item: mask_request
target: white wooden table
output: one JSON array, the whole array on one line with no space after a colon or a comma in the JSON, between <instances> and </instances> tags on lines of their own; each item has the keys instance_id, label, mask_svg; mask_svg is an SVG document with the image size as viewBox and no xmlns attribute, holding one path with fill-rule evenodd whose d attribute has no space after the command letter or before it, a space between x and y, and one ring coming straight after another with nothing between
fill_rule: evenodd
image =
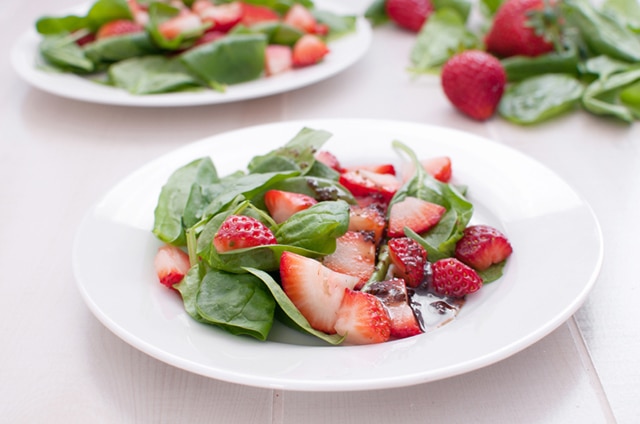
<instances>
[{"instance_id":1,"label":"white wooden table","mask_svg":"<svg viewBox=\"0 0 640 424\"><path fill-rule=\"evenodd\" d=\"M371 50L357 64L331 79L289 93L224 105L176 108L127 108L83 103L53 96L32 88L18 78L5 58L17 37L41 15L75 5L73 0L0 3L0 48L6 55L0 66L0 295L0 423L76 422L83 423L173 422L260 423L472 423L635 423L640 419L640 311L638 307L640 263L637 259L638 213L640 206L640 125L629 126L577 112L537 127L519 128L497 118L480 124L458 115L445 99L435 78L415 81L404 71L414 36L390 27L376 29ZM199 376L168 365L136 350L106 329L90 312L76 288L71 266L71 250L77 225L90 206L118 181L148 161L195 140L241 127L279 121L337 117L404 120L450 127L487 137L526 153L555 171L591 204L601 223L606 255L596 285L581 309L554 332L526 349L498 363L470 373L432 383L387 390L323 393L284 391L248 387ZM368 2L353 0L354 11L360 11Z\"/></svg>"}]
</instances>

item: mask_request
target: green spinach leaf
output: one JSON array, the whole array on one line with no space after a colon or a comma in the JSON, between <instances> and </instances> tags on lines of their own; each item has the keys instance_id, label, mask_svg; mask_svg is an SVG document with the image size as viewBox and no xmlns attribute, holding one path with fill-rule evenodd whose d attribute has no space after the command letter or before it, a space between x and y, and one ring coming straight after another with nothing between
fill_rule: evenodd
<instances>
[{"instance_id":1,"label":"green spinach leaf","mask_svg":"<svg viewBox=\"0 0 640 424\"><path fill-rule=\"evenodd\" d=\"M122 88L134 95L163 93L193 88L199 86L199 82L194 77L190 75L179 61L163 56L151 56L135 57L113 64L109 69L109 75L112 82L115 86Z\"/></svg>"}]
</instances>

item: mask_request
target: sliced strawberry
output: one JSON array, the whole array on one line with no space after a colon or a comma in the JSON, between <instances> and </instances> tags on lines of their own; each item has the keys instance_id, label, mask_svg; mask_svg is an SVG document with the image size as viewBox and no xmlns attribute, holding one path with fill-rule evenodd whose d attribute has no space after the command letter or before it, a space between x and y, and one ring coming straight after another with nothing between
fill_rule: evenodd
<instances>
[{"instance_id":1,"label":"sliced strawberry","mask_svg":"<svg viewBox=\"0 0 640 424\"><path fill-rule=\"evenodd\" d=\"M423 200L415 197L407 196L405 199L392 205L389 215L389 222L387 232L388 237L400 237L404 236L404 227L407 227L419 234L425 232L437 224L446 210L443 206L429 202Z\"/></svg>"},{"instance_id":2,"label":"sliced strawberry","mask_svg":"<svg viewBox=\"0 0 640 424\"><path fill-rule=\"evenodd\" d=\"M217 251L222 253L238 249L246 248L264 245L276 244L276 240L272 232L263 223L252 217L239 215L231 215L221 225L213 240L213 244Z\"/></svg>"},{"instance_id":3,"label":"sliced strawberry","mask_svg":"<svg viewBox=\"0 0 640 424\"><path fill-rule=\"evenodd\" d=\"M452 174L452 170L451 159L446 156L440 156L423 160L421 163L424 169L432 176L436 179L442 182L449 182L451 178Z\"/></svg>"},{"instance_id":4,"label":"sliced strawberry","mask_svg":"<svg viewBox=\"0 0 640 424\"><path fill-rule=\"evenodd\" d=\"M315 153L315 159L322 163L328 167L333 169L338 172L343 172L343 169L339 161L335 155L327 150L322 150Z\"/></svg>"},{"instance_id":5,"label":"sliced strawberry","mask_svg":"<svg viewBox=\"0 0 640 424\"><path fill-rule=\"evenodd\" d=\"M281 45L270 45L266 47L265 54L265 75L268 76L277 75L292 69L292 50L289 46Z\"/></svg>"},{"instance_id":6,"label":"sliced strawberry","mask_svg":"<svg viewBox=\"0 0 640 424\"><path fill-rule=\"evenodd\" d=\"M422 284L425 276L425 267L427 259L427 253L425 249L413 239L405 237L389 239L388 245L390 258L391 262L394 266L394 276L404 279L408 286L415 288Z\"/></svg>"},{"instance_id":7,"label":"sliced strawberry","mask_svg":"<svg viewBox=\"0 0 640 424\"><path fill-rule=\"evenodd\" d=\"M303 67L313 65L323 60L324 57L329 53L329 49L325 42L317 36L310 34L306 34L297 40L293 47L293 67Z\"/></svg>"},{"instance_id":8,"label":"sliced strawberry","mask_svg":"<svg viewBox=\"0 0 640 424\"><path fill-rule=\"evenodd\" d=\"M389 163L384 163L382 164L378 164L362 165L350 167L345 167L345 171L361 170L365 170L373 172L380 174L385 174L396 175L396 171L394 165Z\"/></svg>"},{"instance_id":9,"label":"sliced strawberry","mask_svg":"<svg viewBox=\"0 0 640 424\"><path fill-rule=\"evenodd\" d=\"M388 196L384 196L380 193L370 193L372 194L354 196L358 206L362 208L374 207L380 210L383 215L385 215L388 207L389 200L390 200Z\"/></svg>"},{"instance_id":10,"label":"sliced strawberry","mask_svg":"<svg viewBox=\"0 0 640 424\"><path fill-rule=\"evenodd\" d=\"M190 269L190 263L188 255L184 251L177 247L172 245L166 244L159 248L154 259L154 266L160 283L170 288L174 285L180 282Z\"/></svg>"},{"instance_id":11,"label":"sliced strawberry","mask_svg":"<svg viewBox=\"0 0 640 424\"><path fill-rule=\"evenodd\" d=\"M350 207L350 217L348 230L353 231L364 231L371 232L374 237L375 245L379 244L382 239L386 222L383 210L375 205L364 206L364 207L354 205Z\"/></svg>"},{"instance_id":12,"label":"sliced strawberry","mask_svg":"<svg viewBox=\"0 0 640 424\"><path fill-rule=\"evenodd\" d=\"M284 222L286 220L294 214L310 207L317 203L316 199L304 194L277 190L270 190L265 193L264 199L265 204L272 218L278 223Z\"/></svg>"},{"instance_id":13,"label":"sliced strawberry","mask_svg":"<svg viewBox=\"0 0 640 424\"><path fill-rule=\"evenodd\" d=\"M394 175L386 174L380 174L367 170L361 169L342 173L339 178L339 183L349 190L353 195L363 197L376 194L380 195L385 203L388 203L395 193L400 187L400 181Z\"/></svg>"},{"instance_id":14,"label":"sliced strawberry","mask_svg":"<svg viewBox=\"0 0 640 424\"><path fill-rule=\"evenodd\" d=\"M343 300L337 312L337 319L335 325L335 331L340 335L345 336L345 342L349 344L368 344L381 343L389 340L391 331L391 321L387 311L383 304L378 298L371 294L360 291L356 291L345 289Z\"/></svg>"},{"instance_id":15,"label":"sliced strawberry","mask_svg":"<svg viewBox=\"0 0 640 424\"><path fill-rule=\"evenodd\" d=\"M296 3L290 7L284 17L283 22L307 33L315 33L317 24L316 19L310 11L302 5Z\"/></svg>"},{"instance_id":16,"label":"sliced strawberry","mask_svg":"<svg viewBox=\"0 0 640 424\"><path fill-rule=\"evenodd\" d=\"M140 4L135 0L128 0L127 2L131 13L133 17L135 22L144 27L149 21L149 16L148 11L146 6Z\"/></svg>"},{"instance_id":17,"label":"sliced strawberry","mask_svg":"<svg viewBox=\"0 0 640 424\"><path fill-rule=\"evenodd\" d=\"M220 32L227 32L242 20L243 12L242 5L238 2L233 2L214 5L207 0L198 0L192 5L192 10L200 17L203 22L207 22L212 24L211 29Z\"/></svg>"},{"instance_id":18,"label":"sliced strawberry","mask_svg":"<svg viewBox=\"0 0 640 424\"><path fill-rule=\"evenodd\" d=\"M513 250L510 243L505 235L493 227L486 225L474 225L466 228L463 233L463 237L456 243L455 257L475 269L482 271L494 264L499 263L507 259L511 254Z\"/></svg>"},{"instance_id":19,"label":"sliced strawberry","mask_svg":"<svg viewBox=\"0 0 640 424\"><path fill-rule=\"evenodd\" d=\"M432 265L432 286L435 291L442 295L454 297L463 297L468 294L476 292L482 287L483 282L475 270L461 262L455 258L447 258L436 261Z\"/></svg>"},{"instance_id":20,"label":"sliced strawberry","mask_svg":"<svg viewBox=\"0 0 640 424\"><path fill-rule=\"evenodd\" d=\"M348 231L336 240L336 250L331 254L323 258L322 263L329 268L337 272L350 275L357 277L359 281L355 288L359 289L369 280L375 268L376 252L376 245L372 233L352 231Z\"/></svg>"},{"instance_id":21,"label":"sliced strawberry","mask_svg":"<svg viewBox=\"0 0 640 424\"><path fill-rule=\"evenodd\" d=\"M348 275L335 272L315 260L285 250L281 256L280 267L281 284L285 293L314 329L330 334L334 334L338 310L342 302L346 289L352 289L358 282L358 278Z\"/></svg>"},{"instance_id":22,"label":"sliced strawberry","mask_svg":"<svg viewBox=\"0 0 640 424\"><path fill-rule=\"evenodd\" d=\"M143 27L135 22L130 20L120 19L112 21L106 23L101 26L96 35L96 39L103 39L109 37L123 35L143 31Z\"/></svg>"},{"instance_id":23,"label":"sliced strawberry","mask_svg":"<svg viewBox=\"0 0 640 424\"><path fill-rule=\"evenodd\" d=\"M242 16L241 23L246 26L251 26L258 23L263 22L272 21L276 21L280 20L280 15L272 9L268 7L241 2L242 10Z\"/></svg>"},{"instance_id":24,"label":"sliced strawberry","mask_svg":"<svg viewBox=\"0 0 640 424\"><path fill-rule=\"evenodd\" d=\"M424 332L421 328L414 312L409 303L406 285L404 280L400 278L393 278L393 279L372 283L367 285L366 292L374 295L380 299L386 308L391 320L391 337L396 338L403 338L413 336Z\"/></svg>"},{"instance_id":25,"label":"sliced strawberry","mask_svg":"<svg viewBox=\"0 0 640 424\"><path fill-rule=\"evenodd\" d=\"M159 24L158 26L158 30L166 39L171 40L181 35L186 36L192 36L203 30L204 26L202 21L198 15L190 12L181 13L170 19Z\"/></svg>"}]
</instances>

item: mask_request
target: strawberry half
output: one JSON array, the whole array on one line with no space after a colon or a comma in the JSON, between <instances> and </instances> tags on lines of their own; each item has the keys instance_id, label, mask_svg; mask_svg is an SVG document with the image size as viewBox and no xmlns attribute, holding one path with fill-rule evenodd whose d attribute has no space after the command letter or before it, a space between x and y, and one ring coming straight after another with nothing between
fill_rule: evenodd
<instances>
[{"instance_id":1,"label":"strawberry half","mask_svg":"<svg viewBox=\"0 0 640 424\"><path fill-rule=\"evenodd\" d=\"M231 215L221 225L213 240L213 244L217 251L222 253L238 249L253 247L264 245L276 244L276 238L268 227L253 217L238 215Z\"/></svg>"},{"instance_id":2,"label":"strawberry half","mask_svg":"<svg viewBox=\"0 0 640 424\"><path fill-rule=\"evenodd\" d=\"M338 159L334 154L330 152L325 150L317 151L314 156L316 160L322 163L328 167L338 172L343 172L343 169Z\"/></svg>"},{"instance_id":3,"label":"strawberry half","mask_svg":"<svg viewBox=\"0 0 640 424\"><path fill-rule=\"evenodd\" d=\"M188 255L184 251L177 247L172 245L166 244L159 248L154 259L154 268L161 284L171 288L182 280L191 267Z\"/></svg>"},{"instance_id":4,"label":"strawberry half","mask_svg":"<svg viewBox=\"0 0 640 424\"><path fill-rule=\"evenodd\" d=\"M354 276L360 279L354 288L360 289L370 278L375 268L376 252L376 246L375 241L371 233L351 231L348 231L336 240L336 248L333 253L324 257L322 263L329 268L337 272Z\"/></svg>"},{"instance_id":5,"label":"strawberry half","mask_svg":"<svg viewBox=\"0 0 640 424\"><path fill-rule=\"evenodd\" d=\"M268 45L265 50L265 76L271 76L283 73L292 69L292 50L289 46L281 45L272 45Z\"/></svg>"},{"instance_id":6,"label":"strawberry half","mask_svg":"<svg viewBox=\"0 0 640 424\"><path fill-rule=\"evenodd\" d=\"M393 204L389 213L389 220L387 234L391 238L404 236L404 228L407 227L419 234L427 231L438 223L446 210L443 206L414 197L408 196L403 200Z\"/></svg>"},{"instance_id":7,"label":"strawberry half","mask_svg":"<svg viewBox=\"0 0 640 424\"><path fill-rule=\"evenodd\" d=\"M463 237L456 243L455 253L455 257L475 269L481 271L487 269L492 265L506 260L511 254L513 250L511 245L506 236L495 228L487 225L474 225L466 228L463 233Z\"/></svg>"},{"instance_id":8,"label":"strawberry half","mask_svg":"<svg viewBox=\"0 0 640 424\"><path fill-rule=\"evenodd\" d=\"M391 332L390 334L392 338L403 338L413 336L423 332L419 324L415 314L409 303L409 298L407 292L405 281L399 278L393 278L393 279L372 283L366 287L366 292L374 295L382 301L388 312L391 322Z\"/></svg>"},{"instance_id":9,"label":"strawberry half","mask_svg":"<svg viewBox=\"0 0 640 424\"><path fill-rule=\"evenodd\" d=\"M374 237L375 245L379 244L382 238L386 224L384 213L379 207L372 205L362 207L353 204L350 208L350 214L348 230L353 231L363 231L370 232Z\"/></svg>"},{"instance_id":10,"label":"strawberry half","mask_svg":"<svg viewBox=\"0 0 640 424\"><path fill-rule=\"evenodd\" d=\"M355 197L364 197L372 195L379 195L385 203L388 203L396 192L400 187L401 183L394 175L388 174L381 174L363 169L359 169L342 173L339 178L339 183L349 190Z\"/></svg>"},{"instance_id":11,"label":"strawberry half","mask_svg":"<svg viewBox=\"0 0 640 424\"><path fill-rule=\"evenodd\" d=\"M368 344L381 343L389 340L391 332L391 321L384 305L378 298L371 294L365 292L346 289L345 290L342 302L337 312L337 319L335 323L335 332L340 335L345 336L345 342L349 344Z\"/></svg>"},{"instance_id":12,"label":"strawberry half","mask_svg":"<svg viewBox=\"0 0 640 424\"><path fill-rule=\"evenodd\" d=\"M296 28L306 33L314 33L317 25L317 21L311 12L300 4L296 3L290 7L284 17L283 22Z\"/></svg>"},{"instance_id":13,"label":"strawberry half","mask_svg":"<svg viewBox=\"0 0 640 424\"><path fill-rule=\"evenodd\" d=\"M449 182L452 176L452 166L451 159L447 156L440 156L426 159L421 162L423 167L431 176L440 181L445 183Z\"/></svg>"},{"instance_id":14,"label":"strawberry half","mask_svg":"<svg viewBox=\"0 0 640 424\"><path fill-rule=\"evenodd\" d=\"M364 170L374 172L380 174L385 174L396 175L396 171L394 165L389 163L380 164L362 165L351 167L346 167L343 171Z\"/></svg>"},{"instance_id":15,"label":"strawberry half","mask_svg":"<svg viewBox=\"0 0 640 424\"><path fill-rule=\"evenodd\" d=\"M316 199L304 194L277 190L268 190L265 194L264 198L265 204L272 218L278 223L284 222L286 220L294 214L310 207L317 203Z\"/></svg>"},{"instance_id":16,"label":"strawberry half","mask_svg":"<svg viewBox=\"0 0 640 424\"><path fill-rule=\"evenodd\" d=\"M292 58L294 67L303 67L313 65L323 60L324 57L329 53L329 49L325 42L322 39L315 35L310 34L306 34L297 40L293 47L293 54Z\"/></svg>"},{"instance_id":17,"label":"strawberry half","mask_svg":"<svg viewBox=\"0 0 640 424\"><path fill-rule=\"evenodd\" d=\"M436 261L432 265L432 286L435 291L442 295L454 297L463 297L468 294L473 293L480 289L483 283L476 271L455 258L447 258Z\"/></svg>"},{"instance_id":18,"label":"strawberry half","mask_svg":"<svg viewBox=\"0 0 640 424\"><path fill-rule=\"evenodd\" d=\"M263 22L272 21L276 21L280 20L280 16L272 9L268 7L241 2L242 10L242 16L241 23L246 26L251 26L258 23Z\"/></svg>"},{"instance_id":19,"label":"strawberry half","mask_svg":"<svg viewBox=\"0 0 640 424\"><path fill-rule=\"evenodd\" d=\"M425 249L414 240L407 237L389 239L388 246L391 263L395 266L393 272L395 276L403 279L408 286L415 288L421 285L425 276L425 267L427 260L427 253Z\"/></svg>"},{"instance_id":20,"label":"strawberry half","mask_svg":"<svg viewBox=\"0 0 640 424\"><path fill-rule=\"evenodd\" d=\"M143 27L135 22L130 20L120 19L112 21L106 23L101 26L96 34L96 39L102 39L110 37L123 35L143 31Z\"/></svg>"},{"instance_id":21,"label":"strawberry half","mask_svg":"<svg viewBox=\"0 0 640 424\"><path fill-rule=\"evenodd\" d=\"M389 18L399 26L414 32L419 32L421 28L428 18L434 11L433 3L429 0L386 0L385 5L385 10Z\"/></svg>"},{"instance_id":22,"label":"strawberry half","mask_svg":"<svg viewBox=\"0 0 640 424\"><path fill-rule=\"evenodd\" d=\"M222 32L227 32L241 21L243 14L242 5L238 2L234 2L214 5L207 0L198 0L193 4L192 9L202 20L203 22L207 22L212 24L211 30Z\"/></svg>"},{"instance_id":23,"label":"strawberry half","mask_svg":"<svg viewBox=\"0 0 640 424\"><path fill-rule=\"evenodd\" d=\"M281 284L285 293L314 329L333 335L336 331L334 327L338 316L338 310L345 294L345 289L352 289L358 282L358 278L336 272L326 267L317 261L285 250L281 256L280 265Z\"/></svg>"}]
</instances>

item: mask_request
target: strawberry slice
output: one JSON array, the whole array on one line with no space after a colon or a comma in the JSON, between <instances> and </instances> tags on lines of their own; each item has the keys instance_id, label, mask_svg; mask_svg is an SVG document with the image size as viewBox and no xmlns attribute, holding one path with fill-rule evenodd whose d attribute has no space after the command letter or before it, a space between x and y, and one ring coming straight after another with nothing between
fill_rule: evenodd
<instances>
[{"instance_id":1,"label":"strawberry slice","mask_svg":"<svg viewBox=\"0 0 640 424\"><path fill-rule=\"evenodd\" d=\"M148 9L146 5L141 5L135 0L127 0L127 4L135 22L142 26L144 26L149 22L149 18Z\"/></svg>"},{"instance_id":2,"label":"strawberry slice","mask_svg":"<svg viewBox=\"0 0 640 424\"><path fill-rule=\"evenodd\" d=\"M357 277L359 281L355 288L360 289L370 278L375 268L376 252L376 245L371 233L366 232L348 231L336 240L336 250L331 254L324 257L322 263L329 268L337 272L350 275Z\"/></svg>"},{"instance_id":3,"label":"strawberry slice","mask_svg":"<svg viewBox=\"0 0 640 424\"><path fill-rule=\"evenodd\" d=\"M322 60L329 53L329 49L325 42L316 35L306 34L297 40L293 47L293 67L303 67L316 64Z\"/></svg>"},{"instance_id":4,"label":"strawberry slice","mask_svg":"<svg viewBox=\"0 0 640 424\"><path fill-rule=\"evenodd\" d=\"M414 240L407 237L401 237L389 240L388 245L390 258L391 262L394 266L393 272L395 276L404 279L407 285L413 288L420 286L423 282L425 275L425 267L427 259L427 253L425 249Z\"/></svg>"},{"instance_id":5,"label":"strawberry slice","mask_svg":"<svg viewBox=\"0 0 640 424\"><path fill-rule=\"evenodd\" d=\"M122 19L111 21L106 23L101 26L96 34L96 39L102 39L110 37L128 34L143 31L144 28L139 24L130 20Z\"/></svg>"},{"instance_id":6,"label":"strawberry slice","mask_svg":"<svg viewBox=\"0 0 640 424\"><path fill-rule=\"evenodd\" d=\"M316 160L322 163L328 167L333 169L338 172L343 172L343 168L342 168L338 159L334 154L330 152L325 150L317 151L314 156Z\"/></svg>"},{"instance_id":7,"label":"strawberry slice","mask_svg":"<svg viewBox=\"0 0 640 424\"><path fill-rule=\"evenodd\" d=\"M292 69L292 50L289 46L281 45L270 45L266 47L265 54L265 75L268 76L277 75Z\"/></svg>"},{"instance_id":8,"label":"strawberry slice","mask_svg":"<svg viewBox=\"0 0 640 424\"><path fill-rule=\"evenodd\" d=\"M335 331L340 335L345 336L345 342L349 344L368 344L381 343L389 340L391 331L391 321L388 313L382 302L374 295L364 292L345 289L343 300L337 312L337 319L335 325Z\"/></svg>"},{"instance_id":9,"label":"strawberry slice","mask_svg":"<svg viewBox=\"0 0 640 424\"><path fill-rule=\"evenodd\" d=\"M345 294L345 289L352 289L358 282L358 278L336 272L326 267L317 261L285 250L281 256L280 267L281 284L285 293L314 329L333 335L336 331L334 327L338 316L337 313Z\"/></svg>"},{"instance_id":10,"label":"strawberry slice","mask_svg":"<svg viewBox=\"0 0 640 424\"><path fill-rule=\"evenodd\" d=\"M494 264L499 263L507 259L511 254L513 250L511 245L506 236L498 230L488 225L473 225L466 228L463 233L463 237L456 243L455 257L475 269L482 271Z\"/></svg>"},{"instance_id":11,"label":"strawberry slice","mask_svg":"<svg viewBox=\"0 0 640 424\"><path fill-rule=\"evenodd\" d=\"M284 222L286 220L294 214L310 207L317 203L316 199L305 194L275 190L268 190L265 194L264 198L265 204L272 218L278 223Z\"/></svg>"},{"instance_id":12,"label":"strawberry slice","mask_svg":"<svg viewBox=\"0 0 640 424\"><path fill-rule=\"evenodd\" d=\"M203 22L207 22L213 24L210 29L221 32L227 32L241 21L243 16L243 10L242 5L238 2L233 2L215 5L206 0L197 0L192 7L192 11L196 13L201 19Z\"/></svg>"},{"instance_id":13,"label":"strawberry slice","mask_svg":"<svg viewBox=\"0 0 640 424\"><path fill-rule=\"evenodd\" d=\"M213 240L213 244L217 251L222 253L238 249L246 248L265 245L276 244L276 238L268 227L253 217L238 215L231 215L221 225Z\"/></svg>"},{"instance_id":14,"label":"strawberry slice","mask_svg":"<svg viewBox=\"0 0 640 424\"><path fill-rule=\"evenodd\" d=\"M461 262L455 258L447 258L436 261L432 265L432 286L435 291L442 295L460 298L468 294L476 292L482 287L483 282L475 270Z\"/></svg>"},{"instance_id":15,"label":"strawberry slice","mask_svg":"<svg viewBox=\"0 0 640 424\"><path fill-rule=\"evenodd\" d=\"M403 338L413 336L424 332L421 328L414 312L409 303L406 285L404 280L400 278L394 278L388 280L372 283L366 287L366 292L374 295L380 299L386 308L391 320L391 338Z\"/></svg>"},{"instance_id":16,"label":"strawberry slice","mask_svg":"<svg viewBox=\"0 0 640 424\"><path fill-rule=\"evenodd\" d=\"M166 39L170 40L182 35L195 35L200 31L202 31L203 23L201 19L197 14L189 12L183 12L168 20L163 22L158 25L158 30Z\"/></svg>"},{"instance_id":17,"label":"strawberry slice","mask_svg":"<svg viewBox=\"0 0 640 424\"><path fill-rule=\"evenodd\" d=\"M268 7L241 2L242 10L242 16L241 23L246 26L251 26L258 23L262 22L273 21L277 21L281 19L278 13Z\"/></svg>"},{"instance_id":18,"label":"strawberry slice","mask_svg":"<svg viewBox=\"0 0 640 424\"><path fill-rule=\"evenodd\" d=\"M361 170L365 170L373 172L380 174L385 174L396 175L396 171L394 165L387 163L379 164L362 165L351 167L346 167L344 171Z\"/></svg>"},{"instance_id":19,"label":"strawberry slice","mask_svg":"<svg viewBox=\"0 0 640 424\"><path fill-rule=\"evenodd\" d=\"M431 176L440 181L446 183L450 181L452 174L452 170L451 159L446 156L440 156L423 160L421 163L423 167Z\"/></svg>"},{"instance_id":20,"label":"strawberry slice","mask_svg":"<svg viewBox=\"0 0 640 424\"><path fill-rule=\"evenodd\" d=\"M389 215L389 222L387 232L388 237L400 237L404 236L404 227L407 227L419 234L425 232L437 224L446 210L443 206L422 200L408 195L405 199L392 205Z\"/></svg>"},{"instance_id":21,"label":"strawberry slice","mask_svg":"<svg viewBox=\"0 0 640 424\"><path fill-rule=\"evenodd\" d=\"M353 231L364 231L373 233L375 245L379 244L382 239L386 222L383 210L375 205L362 206L356 205L350 206L350 216L348 230Z\"/></svg>"},{"instance_id":22,"label":"strawberry slice","mask_svg":"<svg viewBox=\"0 0 640 424\"><path fill-rule=\"evenodd\" d=\"M349 190L355 197L366 197L372 195L380 195L384 203L388 203L399 188L401 183L394 175L388 174L381 174L363 169L358 169L342 173L339 178L339 183Z\"/></svg>"},{"instance_id":23,"label":"strawberry slice","mask_svg":"<svg viewBox=\"0 0 640 424\"><path fill-rule=\"evenodd\" d=\"M171 288L182 280L191 267L188 255L178 247L167 244L159 248L154 259L154 268L161 284Z\"/></svg>"},{"instance_id":24,"label":"strawberry slice","mask_svg":"<svg viewBox=\"0 0 640 424\"><path fill-rule=\"evenodd\" d=\"M307 33L315 33L318 24L312 13L307 8L297 3L290 7L284 17L283 22Z\"/></svg>"}]
</instances>

